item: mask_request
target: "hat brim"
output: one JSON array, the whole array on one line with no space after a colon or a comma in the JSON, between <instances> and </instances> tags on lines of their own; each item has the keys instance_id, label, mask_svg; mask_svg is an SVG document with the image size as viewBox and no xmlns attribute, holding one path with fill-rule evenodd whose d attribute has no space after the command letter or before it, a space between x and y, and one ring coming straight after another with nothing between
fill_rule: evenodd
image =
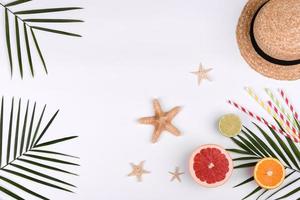
<instances>
[{"instance_id":1,"label":"hat brim","mask_svg":"<svg viewBox=\"0 0 300 200\"><path fill-rule=\"evenodd\" d=\"M243 10L239 19L238 25L236 31L236 36L241 55L252 68L259 73L267 77L279 80L295 80L300 79L300 64L288 65L275 64L267 60L257 53L253 45L250 34L251 28L251 24L257 10L261 8L265 4L270 0L249 0Z\"/></svg>"}]
</instances>

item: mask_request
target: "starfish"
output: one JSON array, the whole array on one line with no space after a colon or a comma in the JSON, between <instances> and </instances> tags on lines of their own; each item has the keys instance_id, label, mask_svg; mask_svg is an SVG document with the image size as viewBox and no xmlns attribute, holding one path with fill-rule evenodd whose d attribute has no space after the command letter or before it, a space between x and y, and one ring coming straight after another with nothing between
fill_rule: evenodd
<instances>
[{"instance_id":1,"label":"starfish","mask_svg":"<svg viewBox=\"0 0 300 200\"><path fill-rule=\"evenodd\" d=\"M179 167L176 167L175 170L175 172L169 172L169 174L173 175L170 181L174 181L176 179L180 182L181 182L180 175L184 174L184 172L179 172Z\"/></svg>"},{"instance_id":2,"label":"starfish","mask_svg":"<svg viewBox=\"0 0 300 200\"><path fill-rule=\"evenodd\" d=\"M152 136L152 143L156 143L162 132L166 130L176 136L178 136L181 134L180 132L171 122L180 110L181 108L177 106L167 112L163 112L160 105L159 101L157 99L153 99L153 104L155 115L151 117L144 117L139 119L140 124L147 124L152 125L155 127L154 132Z\"/></svg>"},{"instance_id":3,"label":"starfish","mask_svg":"<svg viewBox=\"0 0 300 200\"><path fill-rule=\"evenodd\" d=\"M206 69L203 68L202 64L199 65L199 70L194 72L190 72L194 74L198 77L198 85L200 85L203 79L204 81L205 79L211 81L210 77L208 76L208 72L212 70L212 68Z\"/></svg>"},{"instance_id":4,"label":"starfish","mask_svg":"<svg viewBox=\"0 0 300 200\"><path fill-rule=\"evenodd\" d=\"M136 165L132 163L130 163L130 164L132 168L132 172L129 173L128 176L136 176L138 182L141 182L142 180L142 176L143 174L147 174L151 172L148 172L150 171L144 170L144 162L146 161L142 161L137 165Z\"/></svg>"}]
</instances>

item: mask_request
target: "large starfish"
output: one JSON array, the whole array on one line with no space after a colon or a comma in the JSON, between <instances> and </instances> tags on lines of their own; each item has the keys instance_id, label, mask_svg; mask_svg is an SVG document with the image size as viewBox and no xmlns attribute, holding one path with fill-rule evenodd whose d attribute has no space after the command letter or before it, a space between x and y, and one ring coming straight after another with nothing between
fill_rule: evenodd
<instances>
[{"instance_id":1,"label":"large starfish","mask_svg":"<svg viewBox=\"0 0 300 200\"><path fill-rule=\"evenodd\" d=\"M199 65L199 69L198 71L190 72L196 75L198 79L198 85L200 85L203 79L204 81L205 79L211 81L210 77L208 75L208 71L209 73L212 69L213 68L205 69L203 68L202 64Z\"/></svg>"},{"instance_id":2,"label":"large starfish","mask_svg":"<svg viewBox=\"0 0 300 200\"><path fill-rule=\"evenodd\" d=\"M180 136L180 132L171 122L180 110L181 108L177 106L167 112L163 112L160 105L159 101L157 99L153 99L153 104L155 115L151 117L144 117L139 119L139 122L143 124L149 124L154 126L155 127L154 132L152 136L152 143L156 143L162 132L165 130L171 133L176 136Z\"/></svg>"},{"instance_id":3,"label":"large starfish","mask_svg":"<svg viewBox=\"0 0 300 200\"><path fill-rule=\"evenodd\" d=\"M144 162L146 161L141 161L138 165L131 163L130 164L132 168L132 172L129 173L128 176L136 176L138 182L141 182L142 180L142 175L145 174L150 173L149 171L145 170L144 169Z\"/></svg>"}]
</instances>

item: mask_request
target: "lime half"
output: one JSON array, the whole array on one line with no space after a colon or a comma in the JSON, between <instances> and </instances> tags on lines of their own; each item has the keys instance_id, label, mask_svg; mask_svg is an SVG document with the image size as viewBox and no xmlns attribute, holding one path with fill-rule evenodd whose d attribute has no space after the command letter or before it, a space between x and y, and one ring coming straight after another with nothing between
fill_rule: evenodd
<instances>
[{"instance_id":1,"label":"lime half","mask_svg":"<svg viewBox=\"0 0 300 200\"><path fill-rule=\"evenodd\" d=\"M239 116L238 116L234 114L226 114L221 117L219 121L219 130L221 134L227 137L233 137L240 133L242 128L242 124Z\"/></svg>"}]
</instances>

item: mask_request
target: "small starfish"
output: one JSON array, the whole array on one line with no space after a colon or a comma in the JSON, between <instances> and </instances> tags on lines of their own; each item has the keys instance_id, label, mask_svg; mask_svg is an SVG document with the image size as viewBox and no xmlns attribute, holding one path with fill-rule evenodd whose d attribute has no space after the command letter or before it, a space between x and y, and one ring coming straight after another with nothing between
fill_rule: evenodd
<instances>
[{"instance_id":1,"label":"small starfish","mask_svg":"<svg viewBox=\"0 0 300 200\"><path fill-rule=\"evenodd\" d=\"M132 168L132 172L129 173L128 176L136 176L138 182L141 182L142 180L142 176L143 174L147 174L151 172L148 172L150 171L144 170L144 162L146 161L142 161L137 165L136 165L132 163L130 163L130 164Z\"/></svg>"},{"instance_id":2,"label":"small starfish","mask_svg":"<svg viewBox=\"0 0 300 200\"><path fill-rule=\"evenodd\" d=\"M198 85L200 85L203 79L204 81L205 79L211 81L210 77L208 76L208 72L212 70L212 68L206 69L203 68L202 64L199 65L199 70L194 72L190 72L194 74L198 77Z\"/></svg>"},{"instance_id":3,"label":"small starfish","mask_svg":"<svg viewBox=\"0 0 300 200\"><path fill-rule=\"evenodd\" d=\"M181 134L180 132L171 122L180 110L181 108L177 106L167 112L163 112L160 105L159 101L157 99L153 99L153 104L155 115L151 117L144 117L139 119L140 124L149 124L154 126L155 127L154 132L152 136L152 143L156 143L162 132L165 130L171 133L176 136L178 136Z\"/></svg>"},{"instance_id":4,"label":"small starfish","mask_svg":"<svg viewBox=\"0 0 300 200\"><path fill-rule=\"evenodd\" d=\"M175 170L175 172L169 172L169 174L173 175L170 181L174 181L176 179L180 182L181 182L180 175L184 174L184 172L179 172L179 167L176 167Z\"/></svg>"}]
</instances>

